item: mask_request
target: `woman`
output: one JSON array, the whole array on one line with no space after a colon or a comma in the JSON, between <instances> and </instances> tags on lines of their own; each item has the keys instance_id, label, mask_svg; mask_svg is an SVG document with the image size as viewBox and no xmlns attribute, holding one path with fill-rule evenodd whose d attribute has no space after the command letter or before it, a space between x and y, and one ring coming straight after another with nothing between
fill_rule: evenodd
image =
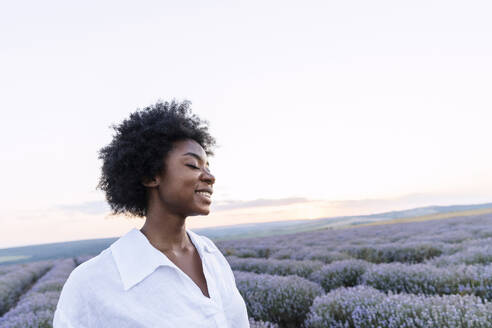
<instances>
[{"instance_id":1,"label":"woman","mask_svg":"<svg viewBox=\"0 0 492 328\"><path fill-rule=\"evenodd\" d=\"M172 101L153 105L133 113L118 126L112 126L117 131L111 143L99 151L99 158L103 160L102 173L98 186L104 192L114 214L122 213L144 218L145 222L141 229L132 229L95 257L77 267L65 283L55 312L53 326L57 328L68 327L181 327L185 328L202 327L249 327L248 318L245 302L236 287L234 276L228 262L216 246L209 238L197 234L186 228L186 217L209 214L215 178L210 171L207 155L213 155L211 147L215 146L215 139L208 133L207 121L202 121L195 115L189 115L190 103Z\"/></svg>"}]
</instances>

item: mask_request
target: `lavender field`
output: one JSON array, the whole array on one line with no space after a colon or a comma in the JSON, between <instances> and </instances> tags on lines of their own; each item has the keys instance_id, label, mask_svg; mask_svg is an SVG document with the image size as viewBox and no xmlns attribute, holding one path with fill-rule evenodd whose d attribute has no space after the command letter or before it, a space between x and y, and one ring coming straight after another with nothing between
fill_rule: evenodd
<instances>
[{"instance_id":1,"label":"lavender field","mask_svg":"<svg viewBox=\"0 0 492 328\"><path fill-rule=\"evenodd\" d=\"M492 327L492 213L439 220L356 227L336 230L323 230L278 236L216 242L233 269L238 289L245 299L252 327L301 327L306 328L341 327ZM79 257L0 266L0 327L50 327L61 289L72 269L92 256Z\"/></svg>"}]
</instances>

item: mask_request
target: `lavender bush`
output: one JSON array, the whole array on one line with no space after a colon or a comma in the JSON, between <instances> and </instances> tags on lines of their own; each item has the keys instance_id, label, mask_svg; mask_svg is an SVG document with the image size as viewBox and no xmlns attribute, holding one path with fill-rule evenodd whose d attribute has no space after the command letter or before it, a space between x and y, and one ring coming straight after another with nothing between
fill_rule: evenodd
<instances>
[{"instance_id":1,"label":"lavender bush","mask_svg":"<svg viewBox=\"0 0 492 328\"><path fill-rule=\"evenodd\" d=\"M302 277L308 277L312 272L320 269L323 265L323 263L319 261L310 261L282 260L255 258L239 258L231 256L227 258L227 260L233 270L253 272L256 273L268 273L268 274L285 276L290 275L296 275Z\"/></svg>"},{"instance_id":2,"label":"lavender bush","mask_svg":"<svg viewBox=\"0 0 492 328\"><path fill-rule=\"evenodd\" d=\"M0 276L4 274L8 273L14 270L20 266L19 264L15 265L16 264L11 264L9 265L4 265L0 266ZM25 264L24 265L25 267Z\"/></svg>"},{"instance_id":3,"label":"lavender bush","mask_svg":"<svg viewBox=\"0 0 492 328\"><path fill-rule=\"evenodd\" d=\"M472 246L468 247L462 250L451 255L442 256L426 261L427 263L442 267L450 265L459 264L492 264L492 244L484 244L486 245ZM492 243L492 239L490 242Z\"/></svg>"},{"instance_id":4,"label":"lavender bush","mask_svg":"<svg viewBox=\"0 0 492 328\"><path fill-rule=\"evenodd\" d=\"M270 322L264 321L255 321L254 318L249 318L249 320L250 328L278 328L280 327L276 324Z\"/></svg>"},{"instance_id":5,"label":"lavender bush","mask_svg":"<svg viewBox=\"0 0 492 328\"><path fill-rule=\"evenodd\" d=\"M312 273L308 278L308 279L319 283L327 292L333 289L344 286L347 287L358 285L360 283L361 277L369 267L374 266L372 263L362 260L353 259L351 260L337 261L324 266L319 270Z\"/></svg>"},{"instance_id":6,"label":"lavender bush","mask_svg":"<svg viewBox=\"0 0 492 328\"><path fill-rule=\"evenodd\" d=\"M326 248L320 247L299 246L295 248L282 248L271 254L270 258L275 259L281 259L304 260L311 260L320 261L326 264L332 262L351 258L349 255L338 251L328 251Z\"/></svg>"},{"instance_id":7,"label":"lavender bush","mask_svg":"<svg viewBox=\"0 0 492 328\"><path fill-rule=\"evenodd\" d=\"M25 299L0 318L0 327L5 328L36 328L40 327L47 328L51 328L52 326L53 317L60 294L59 292L51 291L52 292L38 293L32 293L29 297Z\"/></svg>"},{"instance_id":8,"label":"lavender bush","mask_svg":"<svg viewBox=\"0 0 492 328\"><path fill-rule=\"evenodd\" d=\"M85 262L94 257L94 255L93 255L87 254L89 255L84 255L78 256L74 259L75 261L76 266L80 265L81 263Z\"/></svg>"},{"instance_id":9,"label":"lavender bush","mask_svg":"<svg viewBox=\"0 0 492 328\"><path fill-rule=\"evenodd\" d=\"M277 247L273 246L251 245L247 247L236 247L232 248L230 247L225 249L223 253L227 256L231 256L230 255L243 258L255 257L256 258L268 258L272 252L277 251Z\"/></svg>"},{"instance_id":10,"label":"lavender bush","mask_svg":"<svg viewBox=\"0 0 492 328\"><path fill-rule=\"evenodd\" d=\"M21 297L17 305L9 310L4 316L0 318L0 327L5 328L44 327L51 327L53 317L62 287L71 272L75 267L75 263L73 259L69 258L55 261L54 265L51 270L35 283L29 291Z\"/></svg>"},{"instance_id":11,"label":"lavender bush","mask_svg":"<svg viewBox=\"0 0 492 328\"><path fill-rule=\"evenodd\" d=\"M435 296L425 296L421 295L384 293L367 286L360 286L336 289L325 295L316 298L311 307L304 324L306 328L322 328L326 327L341 328L370 328L374 327L397 328L426 328L459 327L467 328L478 327L492 327L492 303L484 302L479 298L471 295L463 296L457 295Z\"/></svg>"},{"instance_id":12,"label":"lavender bush","mask_svg":"<svg viewBox=\"0 0 492 328\"><path fill-rule=\"evenodd\" d=\"M492 300L492 266L470 266L464 265L452 266L445 268L440 268L427 264L420 264L412 265L400 263L391 263L376 265L371 267L360 277L360 283L371 286L379 290L386 291L401 292L417 294L437 294L441 295L446 294L472 294L488 300Z\"/></svg>"},{"instance_id":13,"label":"lavender bush","mask_svg":"<svg viewBox=\"0 0 492 328\"><path fill-rule=\"evenodd\" d=\"M413 242L400 245L398 244L390 244L374 246L368 246L370 245L345 247L343 250L351 256L360 259L375 263L405 262L410 263L421 263L428 259L441 255L443 251L442 245L435 243L420 243Z\"/></svg>"},{"instance_id":14,"label":"lavender bush","mask_svg":"<svg viewBox=\"0 0 492 328\"><path fill-rule=\"evenodd\" d=\"M258 274L250 272L233 271L235 278L237 287L245 301L249 315L258 320L262 320L276 323L283 327L301 327L310 306L316 297L323 294L323 288L318 284L297 276L277 276L266 274Z\"/></svg>"},{"instance_id":15,"label":"lavender bush","mask_svg":"<svg viewBox=\"0 0 492 328\"><path fill-rule=\"evenodd\" d=\"M17 301L24 291L28 288L41 276L52 267L53 263L52 261L39 261L41 262L36 262L25 265L19 265L13 270L1 276L0 277L0 316L9 310Z\"/></svg>"},{"instance_id":16,"label":"lavender bush","mask_svg":"<svg viewBox=\"0 0 492 328\"><path fill-rule=\"evenodd\" d=\"M42 278L38 280L28 292L22 297L28 297L30 293L42 293L48 291L52 291L61 292L64 283L73 269L75 268L75 262L71 257L66 259L58 260L54 265L51 270L46 273Z\"/></svg>"}]
</instances>

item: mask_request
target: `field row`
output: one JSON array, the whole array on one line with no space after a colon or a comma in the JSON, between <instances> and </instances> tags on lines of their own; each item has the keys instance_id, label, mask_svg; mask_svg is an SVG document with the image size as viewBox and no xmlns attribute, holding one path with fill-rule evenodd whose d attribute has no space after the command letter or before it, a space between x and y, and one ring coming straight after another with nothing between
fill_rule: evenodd
<instances>
[{"instance_id":1,"label":"field row","mask_svg":"<svg viewBox=\"0 0 492 328\"><path fill-rule=\"evenodd\" d=\"M234 271L237 286L246 303L249 314L256 319L275 323L284 328L305 327L305 328L346 327L361 328L380 327L395 328L406 327L410 328L451 327L492 327L492 303L471 295L435 295L431 296L402 293L396 294L391 292L385 293L368 286L342 287L334 289L327 294L319 284L297 276L278 276L238 271Z\"/></svg>"},{"instance_id":2,"label":"field row","mask_svg":"<svg viewBox=\"0 0 492 328\"><path fill-rule=\"evenodd\" d=\"M69 275L77 265L84 261L87 257L82 258L71 258L36 262L25 264L11 265L4 267L0 274L0 327L5 328L26 328L51 327L54 313L63 286Z\"/></svg>"},{"instance_id":3,"label":"field row","mask_svg":"<svg viewBox=\"0 0 492 328\"><path fill-rule=\"evenodd\" d=\"M232 270L251 272L260 274L264 273L277 276L295 275L320 284L326 292L339 287L349 287L361 284L371 286L382 291L386 291L433 295L456 294L464 295L468 294L477 296L487 300L492 300L492 265L470 265L462 264L445 267L440 267L430 264L416 264L392 263L376 264L361 260L347 260L337 261L327 264L317 261L276 260L264 259L249 259L228 257Z\"/></svg>"},{"instance_id":4,"label":"field row","mask_svg":"<svg viewBox=\"0 0 492 328\"><path fill-rule=\"evenodd\" d=\"M328 230L243 240L216 242L233 270L237 286L246 303L251 327L256 328L311 328L426 327L492 327L492 214L430 222L364 227L341 230ZM75 258L14 265L0 266L0 328L24 327L50 327L61 290L71 271L79 264L93 256L89 255Z\"/></svg>"},{"instance_id":5,"label":"field row","mask_svg":"<svg viewBox=\"0 0 492 328\"><path fill-rule=\"evenodd\" d=\"M466 257L466 250L476 248L486 247L492 244L492 214L469 217L461 217L443 220L413 223L403 223L387 225L358 227L347 229L333 230L329 229L285 235L226 241L217 241L216 244L224 255L233 255L239 257L248 257L301 260L318 260L327 263L337 260L352 258L362 259L374 263L387 263L396 262L421 263L431 259L450 256L458 253L462 254L446 260L458 262ZM491 261L490 250L481 261Z\"/></svg>"}]
</instances>

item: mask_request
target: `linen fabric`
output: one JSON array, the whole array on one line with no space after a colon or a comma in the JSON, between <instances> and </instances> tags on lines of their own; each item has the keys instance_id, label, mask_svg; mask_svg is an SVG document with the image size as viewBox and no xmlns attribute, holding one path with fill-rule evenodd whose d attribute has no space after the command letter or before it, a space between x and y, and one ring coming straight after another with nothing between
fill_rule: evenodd
<instances>
[{"instance_id":1,"label":"linen fabric","mask_svg":"<svg viewBox=\"0 0 492 328\"><path fill-rule=\"evenodd\" d=\"M140 230L133 228L98 255L81 264L73 270L63 287L54 316L53 328L99 327L114 328L130 327L141 328L180 328L243 328L250 327L245 302L237 288L234 276L229 264L221 252L211 240L188 229L184 229L200 255L210 297L206 297L192 279L178 267L163 253L154 247Z\"/></svg>"}]
</instances>

